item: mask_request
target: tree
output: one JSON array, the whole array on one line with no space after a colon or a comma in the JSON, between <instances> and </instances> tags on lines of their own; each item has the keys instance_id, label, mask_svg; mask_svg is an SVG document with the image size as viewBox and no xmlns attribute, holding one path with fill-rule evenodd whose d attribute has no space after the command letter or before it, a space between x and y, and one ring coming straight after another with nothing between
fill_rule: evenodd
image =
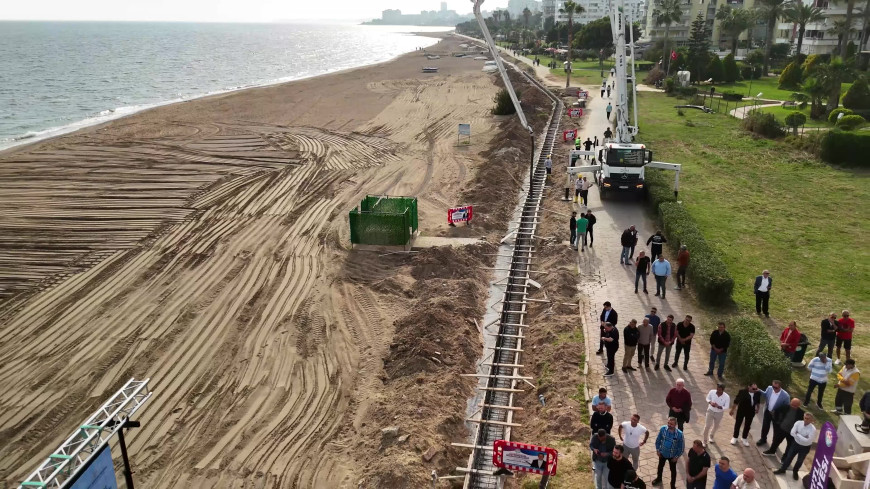
<instances>
[{"instance_id":1,"label":"tree","mask_svg":"<svg viewBox=\"0 0 870 489\"><path fill-rule=\"evenodd\" d=\"M720 82L724 80L724 69L723 64L718 55L714 54L710 57L709 63L707 67L707 72L705 76L709 78L714 82Z\"/></svg>"},{"instance_id":2,"label":"tree","mask_svg":"<svg viewBox=\"0 0 870 489\"><path fill-rule=\"evenodd\" d=\"M793 61L783 70L780 76L778 87L781 89L793 90L798 88L800 84L802 76L801 69L797 62Z\"/></svg>"},{"instance_id":3,"label":"tree","mask_svg":"<svg viewBox=\"0 0 870 489\"><path fill-rule=\"evenodd\" d=\"M870 87L866 76L860 76L847 91L842 100L842 105L849 109L862 111L870 109Z\"/></svg>"},{"instance_id":4,"label":"tree","mask_svg":"<svg viewBox=\"0 0 870 489\"><path fill-rule=\"evenodd\" d=\"M800 0L792 0L785 8L783 14L784 18L788 21L798 25L798 37L795 56L799 58L801 53L803 40L805 33L807 24L818 22L825 18L821 9L813 6L803 4Z\"/></svg>"},{"instance_id":5,"label":"tree","mask_svg":"<svg viewBox=\"0 0 870 489\"><path fill-rule=\"evenodd\" d=\"M802 76L805 80L808 77L813 75L818 67L821 65L822 60L820 56L816 54L812 54L814 55L810 55L806 58L801 66Z\"/></svg>"},{"instance_id":6,"label":"tree","mask_svg":"<svg viewBox=\"0 0 870 489\"><path fill-rule=\"evenodd\" d=\"M523 9L522 13L524 21L524 26L527 30L529 27L529 21L532 15L532 14L531 10L527 7Z\"/></svg>"},{"instance_id":7,"label":"tree","mask_svg":"<svg viewBox=\"0 0 870 489\"><path fill-rule=\"evenodd\" d=\"M785 121L786 125L792 128L795 136L798 135L797 131L799 127L805 124L807 118L803 113L796 111L786 116Z\"/></svg>"},{"instance_id":8,"label":"tree","mask_svg":"<svg viewBox=\"0 0 870 489\"><path fill-rule=\"evenodd\" d=\"M827 89L821 81L814 76L805 79L802 85L803 92L808 96L811 102L810 117L817 120L821 118L824 114L824 108L821 102L827 93Z\"/></svg>"},{"instance_id":9,"label":"tree","mask_svg":"<svg viewBox=\"0 0 870 489\"><path fill-rule=\"evenodd\" d=\"M846 11L845 18L842 22L842 34L837 34L843 36L838 45L838 49L840 53L840 57L845 60L848 59L847 54L847 44L842 40L848 38L848 34L853 31L853 18L854 14L855 0L833 0L837 3L846 2Z\"/></svg>"},{"instance_id":10,"label":"tree","mask_svg":"<svg viewBox=\"0 0 870 489\"><path fill-rule=\"evenodd\" d=\"M751 26L752 22L752 14L746 10L741 8L740 9L734 8L731 5L725 4L717 11L715 19L720 22L720 29L730 37L732 43L731 54L736 56L738 41L740 34Z\"/></svg>"},{"instance_id":11,"label":"tree","mask_svg":"<svg viewBox=\"0 0 870 489\"><path fill-rule=\"evenodd\" d=\"M573 27L573 17L575 13L581 13L585 11L583 7L571 0L564 1L563 7L560 11L568 16L568 22L569 38L567 58L566 83L566 88L570 87L571 61L572 47L574 34Z\"/></svg>"},{"instance_id":12,"label":"tree","mask_svg":"<svg viewBox=\"0 0 870 489\"><path fill-rule=\"evenodd\" d=\"M829 112L838 107L841 93L841 88L842 82L853 74L851 68L839 57L833 56L829 64L820 66L817 70L819 77L829 92L828 94L826 112Z\"/></svg>"},{"instance_id":13,"label":"tree","mask_svg":"<svg viewBox=\"0 0 870 489\"><path fill-rule=\"evenodd\" d=\"M844 41L852 31L845 19L841 19L837 20L832 20L832 26L826 32L837 36L838 42L836 52L842 52L845 57L845 45Z\"/></svg>"},{"instance_id":14,"label":"tree","mask_svg":"<svg viewBox=\"0 0 870 489\"><path fill-rule=\"evenodd\" d=\"M730 53L723 59L723 65L724 79L726 83L731 83L737 81L739 78L739 72L734 55Z\"/></svg>"},{"instance_id":15,"label":"tree","mask_svg":"<svg viewBox=\"0 0 870 489\"><path fill-rule=\"evenodd\" d=\"M774 43L774 38L776 26L779 18L783 16L783 12L785 7L785 0L759 0L761 7L759 10L760 16L767 24L767 36L765 44L765 55L763 61L763 76L767 76L769 72L769 65L771 57L771 50Z\"/></svg>"},{"instance_id":16,"label":"tree","mask_svg":"<svg viewBox=\"0 0 870 489\"><path fill-rule=\"evenodd\" d=\"M667 57L668 63L666 71L666 77L669 73L670 65L670 51L668 48L668 42L670 27L674 22L679 22L682 16L681 0L655 0L655 6L652 15L653 22L656 26L665 25L665 32L663 48L663 58Z\"/></svg>"},{"instance_id":17,"label":"tree","mask_svg":"<svg viewBox=\"0 0 870 489\"><path fill-rule=\"evenodd\" d=\"M688 62L689 68L693 73L693 77L697 82L707 77L705 73L710 55L710 30L707 26L704 16L699 12L696 18L691 25L691 31L689 41ZM720 76L718 82L723 77Z\"/></svg>"}]
</instances>

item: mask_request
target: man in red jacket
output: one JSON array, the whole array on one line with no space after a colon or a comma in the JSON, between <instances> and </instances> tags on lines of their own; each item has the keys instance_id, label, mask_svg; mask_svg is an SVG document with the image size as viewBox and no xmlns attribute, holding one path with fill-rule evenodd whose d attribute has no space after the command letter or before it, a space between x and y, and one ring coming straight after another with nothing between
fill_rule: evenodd
<instances>
[{"instance_id":1,"label":"man in red jacket","mask_svg":"<svg viewBox=\"0 0 870 489\"><path fill-rule=\"evenodd\" d=\"M786 357L790 359L795 352L799 343L800 333L797 329L796 323L795 321L791 321L786 329L782 333L780 337L781 348Z\"/></svg>"},{"instance_id":2,"label":"man in red jacket","mask_svg":"<svg viewBox=\"0 0 870 489\"><path fill-rule=\"evenodd\" d=\"M692 400L690 392L684 386L684 379L678 378L675 383L675 387L670 390L666 397L666 403L669 408L669 417L673 417L677 419L678 429L682 432L684 423L689 421L689 417L692 404Z\"/></svg>"},{"instance_id":3,"label":"man in red jacket","mask_svg":"<svg viewBox=\"0 0 870 489\"><path fill-rule=\"evenodd\" d=\"M682 245L678 254L677 261L678 266L676 276L677 283L676 290L680 290L686 286L686 274L689 263L690 256L686 245Z\"/></svg>"},{"instance_id":4,"label":"man in red jacket","mask_svg":"<svg viewBox=\"0 0 870 489\"><path fill-rule=\"evenodd\" d=\"M844 347L846 354L846 360L851 359L851 347L853 332L855 328L855 322L850 316L850 312L847 310L842 310L842 317L837 321L838 325L836 343L836 358L834 365L840 365L840 356L841 346Z\"/></svg>"}]
</instances>

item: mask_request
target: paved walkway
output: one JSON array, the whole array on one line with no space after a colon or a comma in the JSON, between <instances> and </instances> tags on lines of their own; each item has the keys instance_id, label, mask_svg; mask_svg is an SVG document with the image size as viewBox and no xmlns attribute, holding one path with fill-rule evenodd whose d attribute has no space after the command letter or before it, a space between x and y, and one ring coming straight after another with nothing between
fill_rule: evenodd
<instances>
[{"instance_id":1,"label":"paved walkway","mask_svg":"<svg viewBox=\"0 0 870 489\"><path fill-rule=\"evenodd\" d=\"M655 231L653 222L646 216L643 203L630 198L609 198L603 206L596 187L590 191L590 208L597 217L594 246L577 255L579 286L586 304L585 332L589 373L587 383L591 395L595 395L600 386L606 387L613 401L614 425L628 420L633 412L641 415L641 423L651 430L650 440L641 450L639 473L648 485L656 476L657 460L654 444L655 433L667 420L666 394L677 378L684 378L694 401L690 422L685 425L687 448L691 445L691 441L702 437L706 410L705 397L708 391L715 388L715 379L705 376L709 358L709 337L714 319L706 316L686 292L674 290L675 278L668 279L667 300L654 296L655 282L649 278L649 295L634 293L634 268L619 264L621 231L633 224L639 231L639 244L635 254L642 249L650 254L645 242ZM614 377L603 378L605 356L596 354L599 336L598 319L604 301L610 301L619 315L618 327L621 333L631 318L641 321L654 305L663 319L672 313L678 322L690 313L699 330L693 343L688 370L674 369L670 372L640 369L629 373L621 373L622 349L617 354L617 368ZM760 429L761 416L754 422L751 447L729 445L734 419L726 414L715 437L716 443L709 446L708 451L715 460L724 455L729 457L736 472L748 467L756 468L762 488L777 487L774 477L766 467L772 467L776 460L761 455L754 442ZM607 100L599 97L599 90L590 90L591 100L582 137L601 136L607 123L603 110ZM685 457L678 464L678 487L685 487ZM733 398L740 386L726 380L726 390ZM669 487L670 475L666 465L663 478L665 487ZM554 191L549 198L558 199L562 194ZM712 474L706 486L713 487ZM578 213L583 209L576 204L572 204Z\"/></svg>"}]
</instances>

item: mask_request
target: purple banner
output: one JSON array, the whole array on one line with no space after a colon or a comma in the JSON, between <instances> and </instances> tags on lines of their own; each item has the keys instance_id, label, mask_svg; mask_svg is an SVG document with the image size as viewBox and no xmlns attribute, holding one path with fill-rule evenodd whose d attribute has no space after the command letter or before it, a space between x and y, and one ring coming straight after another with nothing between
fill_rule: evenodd
<instances>
[{"instance_id":1,"label":"purple banner","mask_svg":"<svg viewBox=\"0 0 870 489\"><path fill-rule=\"evenodd\" d=\"M837 438L836 429L833 424L826 421L820 431L809 480L809 489L826 489L829 475L836 446Z\"/></svg>"}]
</instances>

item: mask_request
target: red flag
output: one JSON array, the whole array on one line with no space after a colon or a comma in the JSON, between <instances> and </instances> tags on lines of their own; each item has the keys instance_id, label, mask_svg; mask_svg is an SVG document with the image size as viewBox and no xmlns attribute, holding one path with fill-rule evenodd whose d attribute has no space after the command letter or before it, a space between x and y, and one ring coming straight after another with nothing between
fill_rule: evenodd
<instances>
[{"instance_id":1,"label":"red flag","mask_svg":"<svg viewBox=\"0 0 870 489\"><path fill-rule=\"evenodd\" d=\"M671 58L672 60L676 60L677 58L677 54L674 49L671 53Z\"/></svg>"}]
</instances>

